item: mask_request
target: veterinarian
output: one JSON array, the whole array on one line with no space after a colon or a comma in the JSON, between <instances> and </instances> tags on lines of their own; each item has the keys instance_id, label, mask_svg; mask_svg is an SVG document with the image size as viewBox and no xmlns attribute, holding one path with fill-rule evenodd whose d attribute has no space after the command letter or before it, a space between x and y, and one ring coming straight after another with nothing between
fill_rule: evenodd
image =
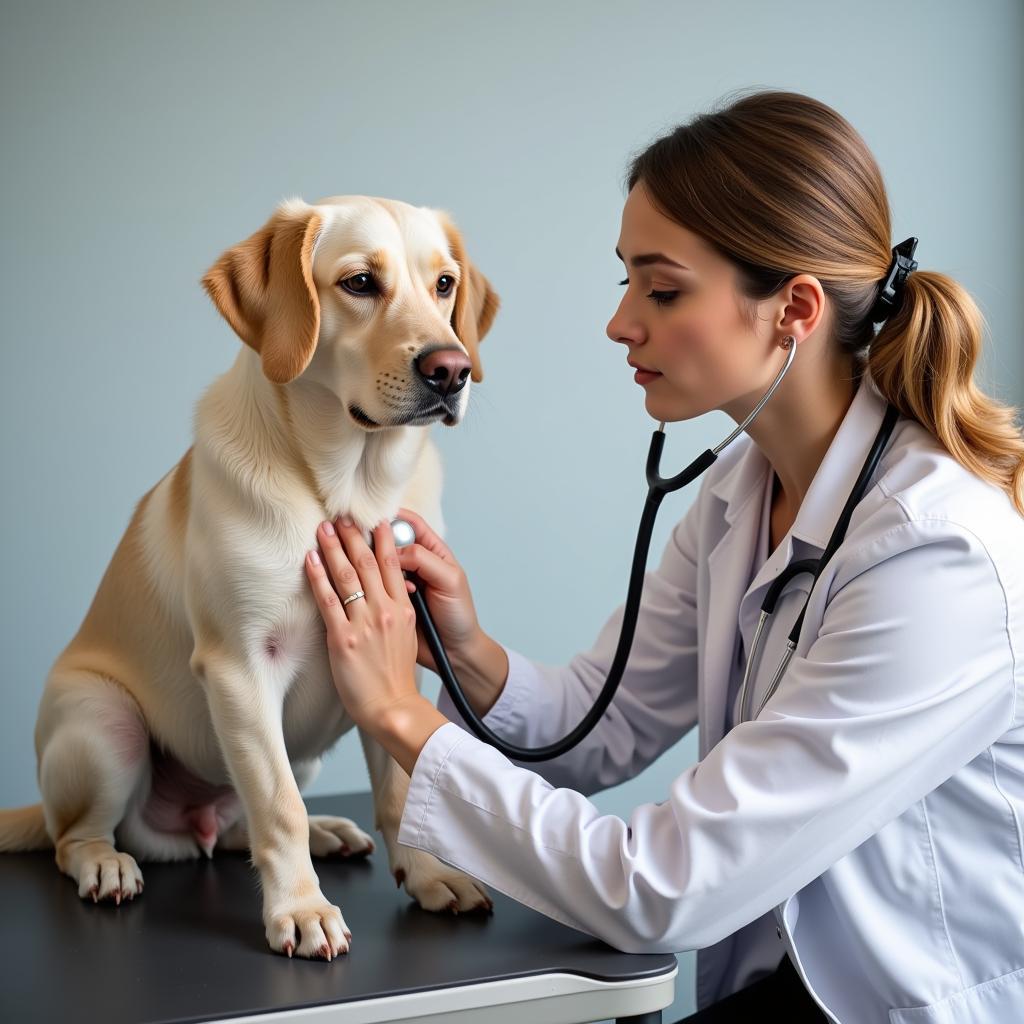
<instances>
[{"instance_id":1,"label":"veterinarian","mask_svg":"<svg viewBox=\"0 0 1024 1024\"><path fill-rule=\"evenodd\" d=\"M652 419L676 423L718 408L742 423L796 347L792 368L762 411L711 467L645 582L636 635L621 686L608 712L587 739L554 760L523 767L473 736L443 690L437 709L416 691L414 664L437 670L416 625L404 570L417 574L451 661L473 707L503 737L529 747L557 741L583 717L608 673L624 608L610 615L592 648L560 667L540 664L494 640L479 626L465 572L429 524L406 508L417 541L396 551L387 522L368 533L343 521L322 525L304 568L323 617L336 687L349 714L383 744L411 777L398 841L425 850L540 912L631 953L698 950L696 1021L762 1019L777 1011L787 1021L992 1023L1024 1020L1024 566L1024 443L1012 409L983 394L972 377L982 342L982 316L966 291L949 277L899 259L880 170L859 134L833 109L799 93L751 94L665 134L632 162L617 248L628 274L607 335L624 346ZM820 559L890 403L900 414L840 545L817 575L793 575L764 627L741 708L744 671L768 586L797 559ZM599 812L587 796L635 776L696 726L700 759L626 820ZM774 693L759 709L808 594L796 649Z\"/></svg>"}]
</instances>

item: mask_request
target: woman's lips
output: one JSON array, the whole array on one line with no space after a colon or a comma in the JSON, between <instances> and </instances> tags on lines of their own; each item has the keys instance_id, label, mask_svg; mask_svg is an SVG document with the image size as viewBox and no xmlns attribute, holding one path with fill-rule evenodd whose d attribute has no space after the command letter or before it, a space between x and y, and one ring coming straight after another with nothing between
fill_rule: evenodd
<instances>
[{"instance_id":1,"label":"woman's lips","mask_svg":"<svg viewBox=\"0 0 1024 1024\"><path fill-rule=\"evenodd\" d=\"M661 376L659 372L637 369L634 375L635 382L643 386Z\"/></svg>"}]
</instances>

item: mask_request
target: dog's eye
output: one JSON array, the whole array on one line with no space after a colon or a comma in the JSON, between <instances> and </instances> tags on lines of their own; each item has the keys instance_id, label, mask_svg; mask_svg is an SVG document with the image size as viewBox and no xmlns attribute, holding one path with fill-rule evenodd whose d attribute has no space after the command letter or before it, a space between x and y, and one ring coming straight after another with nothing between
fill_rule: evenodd
<instances>
[{"instance_id":1,"label":"dog's eye","mask_svg":"<svg viewBox=\"0 0 1024 1024\"><path fill-rule=\"evenodd\" d=\"M438 280L437 291L442 295L449 295L454 285L454 278L449 275L442 275ZM447 282L447 284L442 284L442 282Z\"/></svg>"},{"instance_id":2,"label":"dog's eye","mask_svg":"<svg viewBox=\"0 0 1024 1024\"><path fill-rule=\"evenodd\" d=\"M339 284L352 294L363 295L375 294L377 290L372 275L368 273L360 273L339 282Z\"/></svg>"}]
</instances>

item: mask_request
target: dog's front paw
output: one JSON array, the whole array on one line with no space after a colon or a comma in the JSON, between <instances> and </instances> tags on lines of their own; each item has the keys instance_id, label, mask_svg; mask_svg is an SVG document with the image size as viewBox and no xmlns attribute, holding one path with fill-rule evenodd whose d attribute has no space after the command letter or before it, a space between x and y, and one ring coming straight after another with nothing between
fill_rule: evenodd
<instances>
[{"instance_id":1,"label":"dog's front paw","mask_svg":"<svg viewBox=\"0 0 1024 1024\"><path fill-rule=\"evenodd\" d=\"M455 913L473 911L493 912L493 904L484 886L467 875L443 863L428 853L403 847L393 861L392 870L398 886L404 882L406 892L425 909L431 911L448 911Z\"/></svg>"},{"instance_id":2,"label":"dog's front paw","mask_svg":"<svg viewBox=\"0 0 1024 1024\"><path fill-rule=\"evenodd\" d=\"M273 908L266 910L264 916L267 939L272 949L293 956L331 960L336 956L350 951L351 935L339 908L331 903L317 890L314 894L294 897L276 902Z\"/></svg>"},{"instance_id":3,"label":"dog's front paw","mask_svg":"<svg viewBox=\"0 0 1024 1024\"><path fill-rule=\"evenodd\" d=\"M310 853L317 857L343 857L347 859L354 859L366 856L374 850L375 846L373 839L348 818L323 815L309 815Z\"/></svg>"}]
</instances>

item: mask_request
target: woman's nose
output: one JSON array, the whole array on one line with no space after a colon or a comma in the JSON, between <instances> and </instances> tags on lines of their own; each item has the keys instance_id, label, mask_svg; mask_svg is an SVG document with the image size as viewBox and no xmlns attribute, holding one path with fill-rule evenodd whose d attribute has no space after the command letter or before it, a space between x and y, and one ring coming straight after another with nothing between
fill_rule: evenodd
<instances>
[{"instance_id":1,"label":"woman's nose","mask_svg":"<svg viewBox=\"0 0 1024 1024\"><path fill-rule=\"evenodd\" d=\"M643 339L640 325L627 323L620 310L611 318L606 328L606 334L611 340L628 345L640 343Z\"/></svg>"}]
</instances>

